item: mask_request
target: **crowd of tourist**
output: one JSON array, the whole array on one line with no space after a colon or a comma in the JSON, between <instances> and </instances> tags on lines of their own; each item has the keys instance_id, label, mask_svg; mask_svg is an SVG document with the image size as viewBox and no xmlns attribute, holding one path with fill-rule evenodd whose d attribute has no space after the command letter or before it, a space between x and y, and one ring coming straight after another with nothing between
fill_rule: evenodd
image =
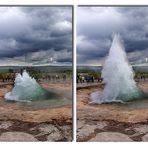
<instances>
[{"instance_id":1,"label":"crowd of tourist","mask_svg":"<svg viewBox=\"0 0 148 148\"><path fill-rule=\"evenodd\" d=\"M48 74L44 74L40 76L34 75L32 75L30 76L34 78L38 81L58 81L56 82L61 81L65 81L70 79L72 78L68 75L64 74L50 74L46 73ZM16 74L18 73L0 73L0 82L14 82L15 80Z\"/></svg>"},{"instance_id":2,"label":"crowd of tourist","mask_svg":"<svg viewBox=\"0 0 148 148\"><path fill-rule=\"evenodd\" d=\"M102 82L103 80L103 78L101 77L96 77L91 74L77 74L77 83L86 83L93 82L91 83L98 82ZM135 81L139 82L140 81L146 81L147 77L146 76L141 74L142 75L140 75L136 77L135 76Z\"/></svg>"},{"instance_id":3,"label":"crowd of tourist","mask_svg":"<svg viewBox=\"0 0 148 148\"><path fill-rule=\"evenodd\" d=\"M92 75L86 74L78 74L77 77L77 83L87 83L92 82L92 83L97 82L101 82L104 80L100 77L97 77L97 78Z\"/></svg>"}]
</instances>

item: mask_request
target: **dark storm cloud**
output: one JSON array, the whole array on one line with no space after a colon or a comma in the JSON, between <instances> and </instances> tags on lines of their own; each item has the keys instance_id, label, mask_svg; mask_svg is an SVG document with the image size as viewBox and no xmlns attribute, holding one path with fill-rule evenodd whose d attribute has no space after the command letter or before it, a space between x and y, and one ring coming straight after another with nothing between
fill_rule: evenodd
<instances>
[{"instance_id":1,"label":"dark storm cloud","mask_svg":"<svg viewBox=\"0 0 148 148\"><path fill-rule=\"evenodd\" d=\"M77 56L78 64L96 64L94 65L102 64L102 62L107 55L112 41L112 37L115 32L120 33L121 36L124 42L125 48L126 51L129 59L132 64L139 64L139 61L142 61L144 64L146 57L147 59L148 51L148 16L147 18L148 11L148 7L80 7L78 8L77 17L77 32L78 36L77 41Z\"/></svg>"},{"instance_id":2,"label":"dark storm cloud","mask_svg":"<svg viewBox=\"0 0 148 148\"><path fill-rule=\"evenodd\" d=\"M65 60L62 58L61 62L66 60L71 61L68 58L72 58L72 56L70 57L68 52L72 52L72 11L71 7L1 7L0 10L0 58L6 60L7 58L18 59L15 57L20 57L19 60L24 59L23 57L29 57L28 61L32 62L32 56L37 54L41 51L49 54L41 57L36 58L36 62L39 58L38 64L46 59L43 58L49 58L57 57L57 53L64 50L65 51ZM60 61L60 57L58 56L59 59L55 59L55 61ZM52 51L52 54L49 52Z\"/></svg>"},{"instance_id":3,"label":"dark storm cloud","mask_svg":"<svg viewBox=\"0 0 148 148\"><path fill-rule=\"evenodd\" d=\"M68 58L64 59L58 59L57 62L72 62L72 59L71 58Z\"/></svg>"}]
</instances>

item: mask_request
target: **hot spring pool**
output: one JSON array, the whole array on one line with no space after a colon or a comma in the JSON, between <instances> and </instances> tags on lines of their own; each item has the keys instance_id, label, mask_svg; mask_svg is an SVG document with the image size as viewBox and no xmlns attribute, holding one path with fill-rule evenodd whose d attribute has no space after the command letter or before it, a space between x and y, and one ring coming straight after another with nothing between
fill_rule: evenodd
<instances>
[{"instance_id":1,"label":"hot spring pool","mask_svg":"<svg viewBox=\"0 0 148 148\"><path fill-rule=\"evenodd\" d=\"M72 105L72 93L70 92L62 92L58 94L58 98L41 99L25 102L24 100L24 102L20 102L12 100L7 100L1 99L0 101L0 105L5 105L12 106L10 105L14 106L17 105L15 106L20 106L22 108L26 108L30 110L46 109L47 108L55 108L62 107L68 105Z\"/></svg>"},{"instance_id":2,"label":"hot spring pool","mask_svg":"<svg viewBox=\"0 0 148 148\"><path fill-rule=\"evenodd\" d=\"M46 89L41 86L35 79L30 77L28 73L24 70L23 74L17 74L15 79L15 83L14 86L10 92L6 93L4 97L7 103L13 103L36 109L45 108L53 108L66 105L72 104L72 95L71 91L62 91L51 89Z\"/></svg>"}]
</instances>

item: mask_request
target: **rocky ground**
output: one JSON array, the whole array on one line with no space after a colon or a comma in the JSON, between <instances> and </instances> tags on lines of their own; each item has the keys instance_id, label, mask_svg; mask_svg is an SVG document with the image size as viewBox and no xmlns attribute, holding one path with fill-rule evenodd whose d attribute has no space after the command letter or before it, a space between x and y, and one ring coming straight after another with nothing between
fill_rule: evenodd
<instances>
[{"instance_id":1,"label":"rocky ground","mask_svg":"<svg viewBox=\"0 0 148 148\"><path fill-rule=\"evenodd\" d=\"M100 83L95 85L90 85L84 86L86 87L81 86L77 88L77 141L91 141L91 142L95 141L102 142L121 142L142 141L148 141L148 104L143 106L144 102L140 107L136 105L140 103L122 104L118 103L108 104L95 105L89 104L90 100L89 99L90 94L95 91L99 91L98 90L102 91L103 87ZM147 82L143 82L138 85L143 89L143 90L148 91L148 84Z\"/></svg>"},{"instance_id":2,"label":"rocky ground","mask_svg":"<svg viewBox=\"0 0 148 148\"><path fill-rule=\"evenodd\" d=\"M0 141L27 141L25 142L32 141L71 141L72 139L72 106L71 104L55 108L50 108L34 109L26 107L27 106L20 105L20 103L9 103L4 100L4 94L9 91L11 90L12 86L8 85L4 85L6 86L1 86L0 91ZM62 83L57 85L58 84L41 83L42 86L48 89L53 89L55 88L60 91L71 91L71 85L70 83L66 84Z\"/></svg>"},{"instance_id":3,"label":"rocky ground","mask_svg":"<svg viewBox=\"0 0 148 148\"><path fill-rule=\"evenodd\" d=\"M26 122L18 120L9 120L3 121L5 120L1 121L0 122L0 133L1 133L0 137L0 141L17 141L21 142L22 141L26 142L37 141L49 141L53 142L58 141L71 141L72 139L72 127L69 123L69 125L67 125L64 123L63 122L60 126L56 121L55 123L49 122L44 122L40 123L34 122Z\"/></svg>"}]
</instances>

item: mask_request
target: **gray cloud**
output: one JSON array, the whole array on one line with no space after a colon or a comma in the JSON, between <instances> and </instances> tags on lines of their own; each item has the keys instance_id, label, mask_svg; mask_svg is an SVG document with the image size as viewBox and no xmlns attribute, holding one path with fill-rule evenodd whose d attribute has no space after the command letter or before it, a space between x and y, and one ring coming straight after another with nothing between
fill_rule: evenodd
<instances>
[{"instance_id":1,"label":"gray cloud","mask_svg":"<svg viewBox=\"0 0 148 148\"><path fill-rule=\"evenodd\" d=\"M102 62L108 53L112 40L112 34L116 32L120 33L124 41L125 48L129 58L129 61L133 64L141 64L145 62L145 58L147 58L148 52L148 16L147 18L148 11L148 7L80 7L78 8L77 17L77 36L78 34L77 43L77 59L78 64L90 64L95 65L102 64Z\"/></svg>"},{"instance_id":2,"label":"gray cloud","mask_svg":"<svg viewBox=\"0 0 148 148\"><path fill-rule=\"evenodd\" d=\"M61 52L65 51L65 55L70 55L71 55L72 51L72 7L1 7L0 10L0 58L6 61L11 60L16 60L22 62L22 61L27 62L34 64L33 62L36 61L37 64L52 62L52 60L47 60L55 56L55 62L61 61L58 63L67 62L71 63L72 55L69 59L65 56L65 61L62 57L55 55Z\"/></svg>"}]
</instances>

